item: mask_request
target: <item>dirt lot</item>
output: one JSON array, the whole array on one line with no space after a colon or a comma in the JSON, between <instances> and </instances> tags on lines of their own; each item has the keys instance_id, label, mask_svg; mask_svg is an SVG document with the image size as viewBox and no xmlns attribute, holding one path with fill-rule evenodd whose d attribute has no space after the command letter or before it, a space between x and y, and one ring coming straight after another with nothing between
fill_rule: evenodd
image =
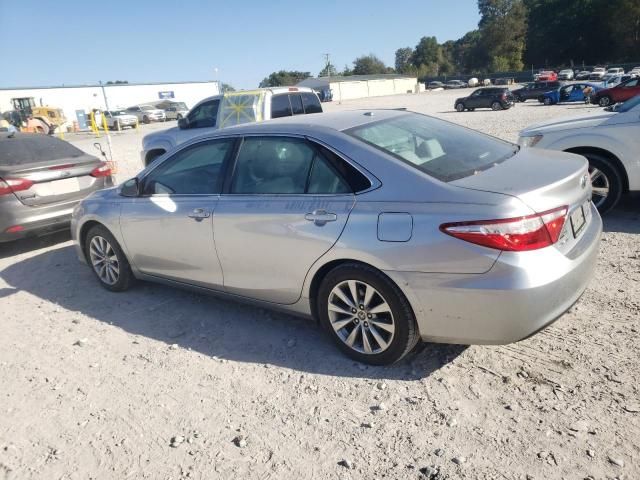
<instances>
[{"instance_id":1,"label":"dirt lot","mask_svg":"<svg viewBox=\"0 0 640 480\"><path fill-rule=\"evenodd\" d=\"M640 211L636 195L605 219L605 232L595 278L577 306L544 332L517 344L497 347L424 345L397 366L382 368L365 367L345 359L313 323L223 300L149 284L140 284L125 294L110 294L98 285L88 268L77 262L67 233L0 246L0 479L334 479L458 479L640 479L640 382L638 346L640 339ZM596 111L588 106L544 107L530 102L506 112L455 113L452 108L456 93L444 92L329 104L325 110L378 107L406 107L460 123L512 140L529 123L567 114L582 115ZM154 125L112 136L121 181L139 169L140 138L143 132L165 127ZM75 135L69 139L89 151L94 140L90 135Z\"/></svg>"}]
</instances>

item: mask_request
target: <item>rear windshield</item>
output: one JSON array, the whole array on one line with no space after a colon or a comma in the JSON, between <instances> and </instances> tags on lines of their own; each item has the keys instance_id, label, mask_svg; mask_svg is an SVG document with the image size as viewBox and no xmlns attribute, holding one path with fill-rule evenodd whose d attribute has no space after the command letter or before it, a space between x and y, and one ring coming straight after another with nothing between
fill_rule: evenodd
<instances>
[{"instance_id":1,"label":"rear windshield","mask_svg":"<svg viewBox=\"0 0 640 480\"><path fill-rule=\"evenodd\" d=\"M372 123L350 129L345 132L365 142L442 181L449 182L473 175L500 163L515 154L519 150L517 146L477 132L434 118L417 114L408 114L399 117Z\"/></svg>"},{"instance_id":2,"label":"rear windshield","mask_svg":"<svg viewBox=\"0 0 640 480\"><path fill-rule=\"evenodd\" d=\"M12 139L5 136L0 136L0 167L11 166L54 160L66 158L74 158L83 156L85 153L72 145L57 138L41 134L16 134Z\"/></svg>"}]
</instances>

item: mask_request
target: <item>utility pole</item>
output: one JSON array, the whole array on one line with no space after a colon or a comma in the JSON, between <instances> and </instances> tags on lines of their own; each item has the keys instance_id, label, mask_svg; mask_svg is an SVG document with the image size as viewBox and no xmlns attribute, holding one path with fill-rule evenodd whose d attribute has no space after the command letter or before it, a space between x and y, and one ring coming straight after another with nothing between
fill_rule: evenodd
<instances>
[{"instance_id":1,"label":"utility pole","mask_svg":"<svg viewBox=\"0 0 640 480\"><path fill-rule=\"evenodd\" d=\"M113 161L113 157L111 139L109 131L109 128L106 128L105 134L106 134L110 160ZM102 92L105 106L105 110L108 111L110 110L109 107L106 93L105 88L102 81L99 81L99 82ZM104 120L104 114L103 112L103 117L102 117Z\"/></svg>"},{"instance_id":2,"label":"utility pole","mask_svg":"<svg viewBox=\"0 0 640 480\"><path fill-rule=\"evenodd\" d=\"M325 58L325 67L328 79L329 77L330 79L330 53L324 53L323 55Z\"/></svg>"}]
</instances>

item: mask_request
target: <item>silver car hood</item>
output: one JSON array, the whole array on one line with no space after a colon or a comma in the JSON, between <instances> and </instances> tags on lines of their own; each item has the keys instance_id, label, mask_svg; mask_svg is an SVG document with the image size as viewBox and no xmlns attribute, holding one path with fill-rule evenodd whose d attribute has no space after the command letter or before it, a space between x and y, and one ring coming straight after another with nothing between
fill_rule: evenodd
<instances>
[{"instance_id":1,"label":"silver car hood","mask_svg":"<svg viewBox=\"0 0 640 480\"><path fill-rule=\"evenodd\" d=\"M144 136L142 141L144 150L147 145L151 143L156 143L163 140L169 138L173 143L179 131L179 127L173 127L162 131L154 132L150 133Z\"/></svg>"},{"instance_id":2,"label":"silver car hood","mask_svg":"<svg viewBox=\"0 0 640 480\"><path fill-rule=\"evenodd\" d=\"M530 136L538 134L543 134L547 131L559 131L571 129L585 128L589 128L597 126L613 116L616 112L604 112L593 116L583 117L564 118L551 122L546 122L534 124L521 131L520 136Z\"/></svg>"},{"instance_id":3,"label":"silver car hood","mask_svg":"<svg viewBox=\"0 0 640 480\"><path fill-rule=\"evenodd\" d=\"M517 154L503 162L477 174L449 183L458 187L516 196L536 212L541 212L561 206L576 204L590 195L590 183L583 178L587 174L588 162L583 156L568 153L534 148L522 148Z\"/></svg>"}]
</instances>

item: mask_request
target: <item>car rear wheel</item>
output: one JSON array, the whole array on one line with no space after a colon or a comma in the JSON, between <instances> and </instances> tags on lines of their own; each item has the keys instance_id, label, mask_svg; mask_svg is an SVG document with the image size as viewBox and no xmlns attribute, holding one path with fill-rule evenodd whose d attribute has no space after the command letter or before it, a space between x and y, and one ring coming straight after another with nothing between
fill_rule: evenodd
<instances>
[{"instance_id":1,"label":"car rear wheel","mask_svg":"<svg viewBox=\"0 0 640 480\"><path fill-rule=\"evenodd\" d=\"M502 106L500 102L495 101L495 102L492 103L491 108L494 111L502 110L503 107Z\"/></svg>"},{"instance_id":2,"label":"car rear wheel","mask_svg":"<svg viewBox=\"0 0 640 480\"><path fill-rule=\"evenodd\" d=\"M598 102L599 106L604 107L609 106L611 103L611 98L608 96L604 96L600 98Z\"/></svg>"},{"instance_id":3,"label":"car rear wheel","mask_svg":"<svg viewBox=\"0 0 640 480\"><path fill-rule=\"evenodd\" d=\"M547 97L545 97L543 103L548 106L552 104L551 98Z\"/></svg>"},{"instance_id":4,"label":"car rear wheel","mask_svg":"<svg viewBox=\"0 0 640 480\"><path fill-rule=\"evenodd\" d=\"M93 226L87 236L85 242L85 247L86 257L101 285L105 288L111 291L118 292L127 290L134 281L134 277L127 259L118 243L108 230L104 227L100 225Z\"/></svg>"},{"instance_id":5,"label":"car rear wheel","mask_svg":"<svg viewBox=\"0 0 640 480\"><path fill-rule=\"evenodd\" d=\"M144 117L143 115L143 123L145 124L149 124L150 122L150 121L149 117L145 115Z\"/></svg>"},{"instance_id":6,"label":"car rear wheel","mask_svg":"<svg viewBox=\"0 0 640 480\"><path fill-rule=\"evenodd\" d=\"M463 103L457 103L455 107L456 111L461 112L463 112L465 109L465 107Z\"/></svg>"},{"instance_id":7,"label":"car rear wheel","mask_svg":"<svg viewBox=\"0 0 640 480\"><path fill-rule=\"evenodd\" d=\"M624 186L621 174L615 164L610 160L604 156L594 153L582 154L589 160L589 173L591 178L592 190L592 200L599 212L603 214L615 207L621 198Z\"/></svg>"},{"instance_id":8,"label":"car rear wheel","mask_svg":"<svg viewBox=\"0 0 640 480\"><path fill-rule=\"evenodd\" d=\"M387 365L398 361L414 348L419 339L416 321L412 310L406 298L399 288L387 277L376 269L358 263L347 263L339 266L332 270L324 279L319 290L317 302L320 320L340 349L348 356L360 362L376 365Z\"/></svg>"},{"instance_id":9,"label":"car rear wheel","mask_svg":"<svg viewBox=\"0 0 640 480\"><path fill-rule=\"evenodd\" d=\"M113 129L116 130L121 130L121 126L119 121L117 119L114 123Z\"/></svg>"}]
</instances>

